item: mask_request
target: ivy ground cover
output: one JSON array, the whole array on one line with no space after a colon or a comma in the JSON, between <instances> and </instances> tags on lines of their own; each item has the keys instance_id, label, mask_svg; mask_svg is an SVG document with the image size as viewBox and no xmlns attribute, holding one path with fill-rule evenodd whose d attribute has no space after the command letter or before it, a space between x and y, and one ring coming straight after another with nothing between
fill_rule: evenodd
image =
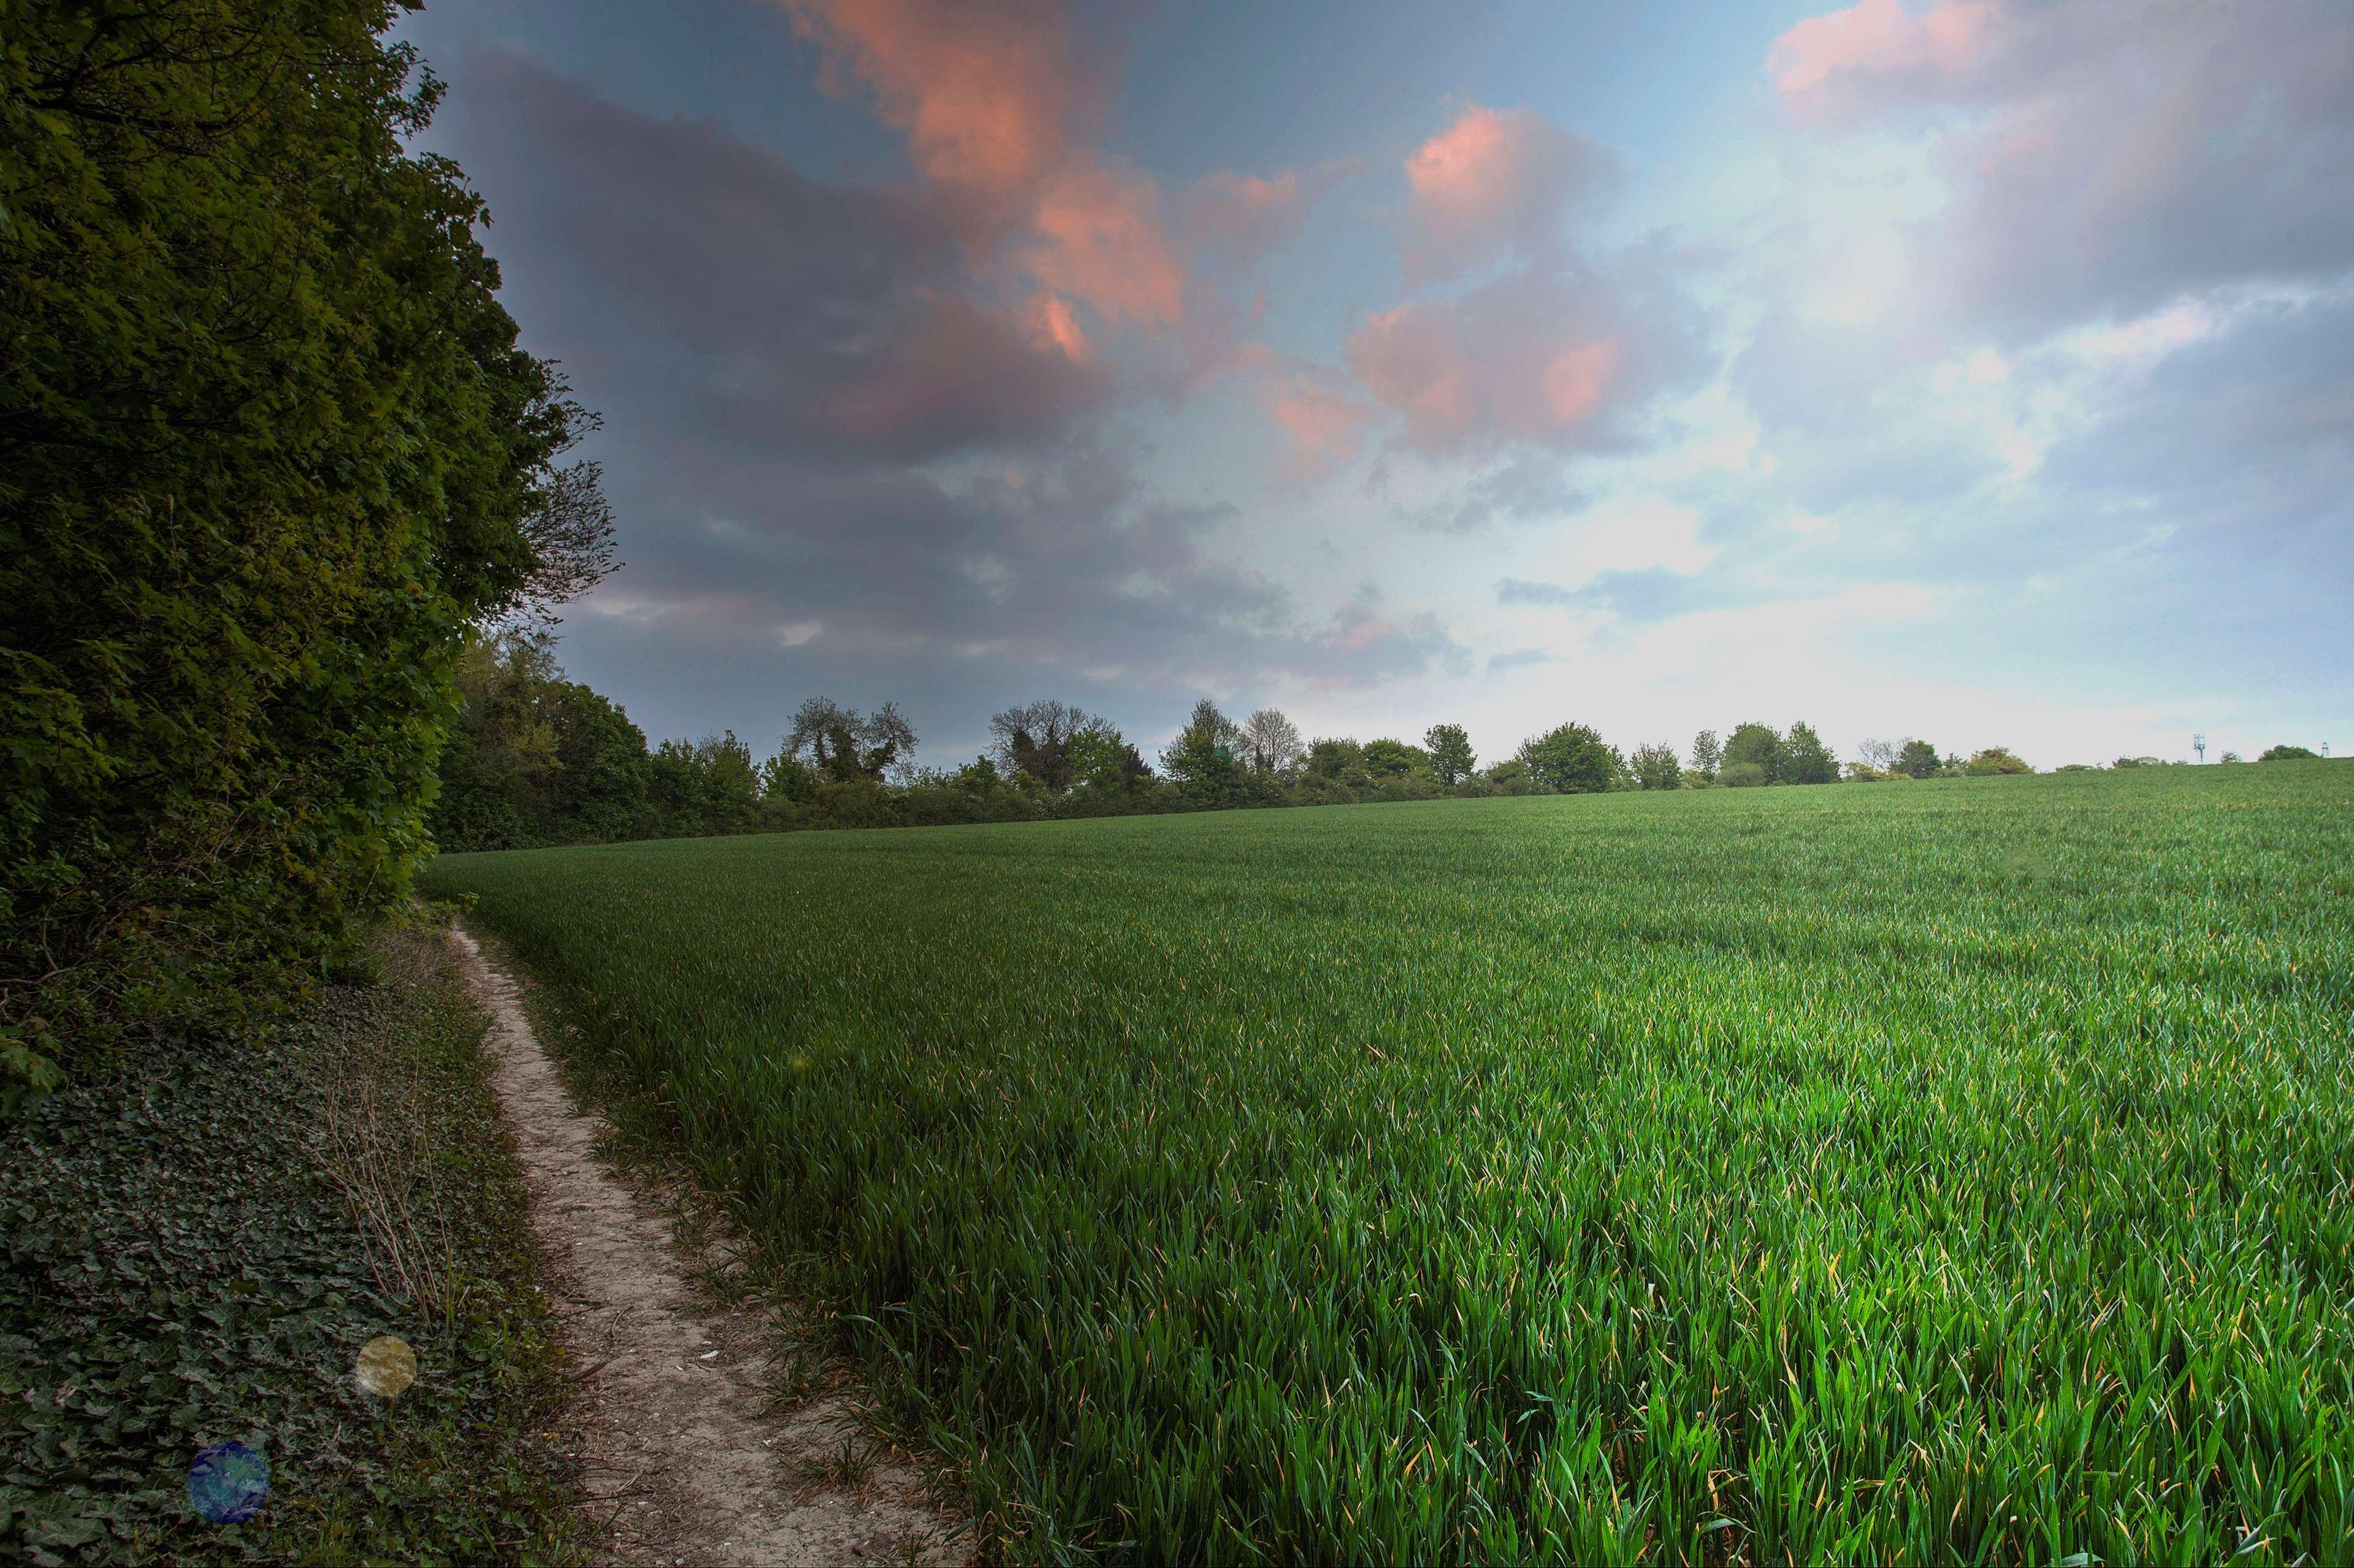
<instances>
[{"instance_id":1,"label":"ivy ground cover","mask_svg":"<svg viewBox=\"0 0 2354 1568\"><path fill-rule=\"evenodd\" d=\"M779 1251L808 1255L879 1378L965 1472L1002 1550L1016 1557L1208 1561L2333 1562L2354 1552L2354 765L2309 763L1856 787L1551 798L687 842L445 858L429 874L437 893L463 893L572 1018L581 1061L660 1109L681 1151Z\"/></svg>"}]
</instances>

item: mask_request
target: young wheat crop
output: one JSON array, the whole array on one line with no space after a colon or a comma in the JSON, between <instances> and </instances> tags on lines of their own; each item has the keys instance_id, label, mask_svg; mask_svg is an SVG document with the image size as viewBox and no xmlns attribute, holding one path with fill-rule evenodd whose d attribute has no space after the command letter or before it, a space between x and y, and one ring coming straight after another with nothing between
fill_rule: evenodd
<instances>
[{"instance_id":1,"label":"young wheat crop","mask_svg":"<svg viewBox=\"0 0 2354 1568\"><path fill-rule=\"evenodd\" d=\"M431 885L463 893L582 1027L588 1059L662 1103L680 1148L778 1246L817 1255L871 1362L960 1464L1016 1555L1275 1562L2344 1561L2354 1552L2354 766L2318 763L1829 789L1610 795L642 844L444 859Z\"/></svg>"}]
</instances>

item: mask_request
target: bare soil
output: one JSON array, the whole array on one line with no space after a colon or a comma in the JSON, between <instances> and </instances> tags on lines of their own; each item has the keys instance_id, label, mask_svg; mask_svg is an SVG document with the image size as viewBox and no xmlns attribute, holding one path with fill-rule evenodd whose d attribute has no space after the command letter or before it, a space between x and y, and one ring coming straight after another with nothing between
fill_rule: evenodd
<instances>
[{"instance_id":1,"label":"bare soil","mask_svg":"<svg viewBox=\"0 0 2354 1568\"><path fill-rule=\"evenodd\" d=\"M835 1366L811 1375L809 1349L790 1332L790 1304L721 1301L697 1284L725 1266L685 1244L657 1195L619 1177L600 1151L609 1128L576 1105L522 1011L516 986L462 930L451 933L468 981L492 1017L493 1082L515 1136L557 1305L569 1378L577 1383L565 1444L577 1463L583 1535L599 1560L632 1564L965 1563L971 1540L937 1487L909 1457L882 1446L863 1413L855 1383Z\"/></svg>"}]
</instances>

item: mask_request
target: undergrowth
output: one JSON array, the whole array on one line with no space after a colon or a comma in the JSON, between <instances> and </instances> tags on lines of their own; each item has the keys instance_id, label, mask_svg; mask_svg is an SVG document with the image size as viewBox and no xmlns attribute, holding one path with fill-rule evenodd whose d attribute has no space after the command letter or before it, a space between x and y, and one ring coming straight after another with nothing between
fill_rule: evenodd
<instances>
[{"instance_id":1,"label":"undergrowth","mask_svg":"<svg viewBox=\"0 0 2354 1568\"><path fill-rule=\"evenodd\" d=\"M35 1562L572 1562L548 1436L558 1385L519 1174L477 1051L483 1025L435 931L388 934L376 948L377 972L330 989L294 1018L265 1033L164 1035L80 1077L0 1130L0 1198L7 1266L0 1280L0 1559ZM233 1439L263 1454L271 1467L270 1495L249 1522L214 1525L195 1513L186 1485L190 1460L207 1446ZM405 1339L418 1356L417 1384L392 1402L364 1393L353 1377L360 1346L382 1333Z\"/></svg>"}]
</instances>

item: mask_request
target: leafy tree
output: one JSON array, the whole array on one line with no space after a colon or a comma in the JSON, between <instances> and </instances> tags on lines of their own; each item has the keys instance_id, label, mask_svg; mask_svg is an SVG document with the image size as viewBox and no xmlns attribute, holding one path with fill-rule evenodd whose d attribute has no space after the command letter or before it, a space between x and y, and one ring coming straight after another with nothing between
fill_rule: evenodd
<instances>
[{"instance_id":1,"label":"leafy tree","mask_svg":"<svg viewBox=\"0 0 2354 1568\"><path fill-rule=\"evenodd\" d=\"M1723 762L1723 749L1716 731L1702 728L1697 735L1691 752L1690 768L1705 782L1713 783Z\"/></svg>"},{"instance_id":2,"label":"leafy tree","mask_svg":"<svg viewBox=\"0 0 2354 1568\"><path fill-rule=\"evenodd\" d=\"M2318 759L2317 753L2306 747L2283 744L2271 747L2259 755L2259 762L2286 760Z\"/></svg>"},{"instance_id":3,"label":"leafy tree","mask_svg":"<svg viewBox=\"0 0 2354 1568\"><path fill-rule=\"evenodd\" d=\"M1482 776L1488 787L1496 794L1509 796L1521 796L1532 793L1535 786L1526 762L1517 756L1491 765Z\"/></svg>"},{"instance_id":4,"label":"leafy tree","mask_svg":"<svg viewBox=\"0 0 2354 1568\"><path fill-rule=\"evenodd\" d=\"M1770 784L1779 780L1785 748L1783 737L1770 726L1752 722L1738 726L1723 746L1722 766L1727 768L1744 765L1757 768L1763 775L1762 782Z\"/></svg>"},{"instance_id":5,"label":"leafy tree","mask_svg":"<svg viewBox=\"0 0 2354 1568\"><path fill-rule=\"evenodd\" d=\"M467 649L455 675L460 706L439 762L440 787L426 821L436 844L448 851L604 842L667 831L650 803L651 765L644 736L619 708L588 687L565 680L545 630L518 626L478 640Z\"/></svg>"},{"instance_id":6,"label":"leafy tree","mask_svg":"<svg viewBox=\"0 0 2354 1568\"><path fill-rule=\"evenodd\" d=\"M836 783L881 782L904 771L917 741L914 731L890 701L865 716L824 696L807 698L796 711L793 726L782 744L781 756L806 761L821 779Z\"/></svg>"},{"instance_id":7,"label":"leafy tree","mask_svg":"<svg viewBox=\"0 0 2354 1568\"><path fill-rule=\"evenodd\" d=\"M1604 742L1598 733L1587 726L1566 722L1524 743L1518 755L1532 779L1560 793L1600 792L1614 787L1625 770L1618 753Z\"/></svg>"},{"instance_id":8,"label":"leafy tree","mask_svg":"<svg viewBox=\"0 0 2354 1568\"><path fill-rule=\"evenodd\" d=\"M1777 782L1804 785L1837 782L1840 767L1834 755L1809 725L1801 721L1793 724L1784 743L1776 779Z\"/></svg>"},{"instance_id":9,"label":"leafy tree","mask_svg":"<svg viewBox=\"0 0 2354 1568\"><path fill-rule=\"evenodd\" d=\"M1682 770L1672 745L1660 743L1638 747L1628 758L1629 770L1643 789L1677 789L1683 784Z\"/></svg>"},{"instance_id":10,"label":"leafy tree","mask_svg":"<svg viewBox=\"0 0 2354 1568\"><path fill-rule=\"evenodd\" d=\"M1094 719L1083 726L1072 735L1068 748L1077 783L1100 795L1113 794L1134 795L1152 781L1153 773L1132 744L1128 743L1119 730L1104 720Z\"/></svg>"},{"instance_id":11,"label":"leafy tree","mask_svg":"<svg viewBox=\"0 0 2354 1568\"><path fill-rule=\"evenodd\" d=\"M1900 746L1893 769L1916 779L1934 778L1941 766L1935 746L1925 740L1908 737Z\"/></svg>"},{"instance_id":12,"label":"leafy tree","mask_svg":"<svg viewBox=\"0 0 2354 1568\"><path fill-rule=\"evenodd\" d=\"M1310 747L1305 764L1306 771L1312 777L1341 784L1357 784L1370 781L1364 747L1352 738L1328 737L1316 740Z\"/></svg>"},{"instance_id":13,"label":"leafy tree","mask_svg":"<svg viewBox=\"0 0 2354 1568\"><path fill-rule=\"evenodd\" d=\"M1271 708L1257 709L1241 726L1242 747L1253 769L1262 774L1281 774L1289 772L1300 761L1306 748L1298 727L1281 711Z\"/></svg>"},{"instance_id":14,"label":"leafy tree","mask_svg":"<svg viewBox=\"0 0 2354 1568\"><path fill-rule=\"evenodd\" d=\"M1081 709L1046 698L1005 710L991 716L992 747L991 754L1000 771L1009 777L1027 770L1051 789L1058 791L1068 788L1077 777L1077 765L1070 754L1073 738L1081 729L1097 722Z\"/></svg>"},{"instance_id":15,"label":"leafy tree","mask_svg":"<svg viewBox=\"0 0 2354 1568\"><path fill-rule=\"evenodd\" d=\"M1176 782L1187 800L1201 806L1227 806L1240 803L1245 794L1242 765L1235 758L1242 743L1241 730L1208 699L1198 701L1184 727L1161 756L1161 770Z\"/></svg>"},{"instance_id":16,"label":"leafy tree","mask_svg":"<svg viewBox=\"0 0 2354 1568\"><path fill-rule=\"evenodd\" d=\"M1715 785L1723 788L1752 788L1770 785L1773 780L1765 765L1754 761L1728 762L1719 770Z\"/></svg>"},{"instance_id":17,"label":"leafy tree","mask_svg":"<svg viewBox=\"0 0 2354 1568\"><path fill-rule=\"evenodd\" d=\"M1970 758L1966 770L1969 776L1997 776L2031 774L2034 769L2006 748L1998 747L1980 750Z\"/></svg>"},{"instance_id":18,"label":"leafy tree","mask_svg":"<svg viewBox=\"0 0 2354 1568\"><path fill-rule=\"evenodd\" d=\"M1394 738L1379 738L1364 743L1363 751L1364 770L1377 782L1401 779L1413 772L1430 770L1430 756L1421 749Z\"/></svg>"},{"instance_id":19,"label":"leafy tree","mask_svg":"<svg viewBox=\"0 0 2354 1568\"><path fill-rule=\"evenodd\" d=\"M446 159L410 154L440 94L406 46L387 46L392 0L296 0L260 5L163 0L154 5L19 4L0 26L0 1054L37 1076L36 1057L146 1017L266 1001L334 957L357 922L401 897L428 842L423 821L467 626L574 590L599 569L593 544L567 568L550 556L593 532L593 472L563 479L554 461L588 421L549 367L521 351L475 230L482 206Z\"/></svg>"},{"instance_id":20,"label":"leafy tree","mask_svg":"<svg viewBox=\"0 0 2354 1568\"><path fill-rule=\"evenodd\" d=\"M1451 787L1472 775L1476 768L1476 758L1464 726L1453 724L1438 724L1432 726L1425 733L1424 743L1431 759L1432 768L1442 783Z\"/></svg>"}]
</instances>

